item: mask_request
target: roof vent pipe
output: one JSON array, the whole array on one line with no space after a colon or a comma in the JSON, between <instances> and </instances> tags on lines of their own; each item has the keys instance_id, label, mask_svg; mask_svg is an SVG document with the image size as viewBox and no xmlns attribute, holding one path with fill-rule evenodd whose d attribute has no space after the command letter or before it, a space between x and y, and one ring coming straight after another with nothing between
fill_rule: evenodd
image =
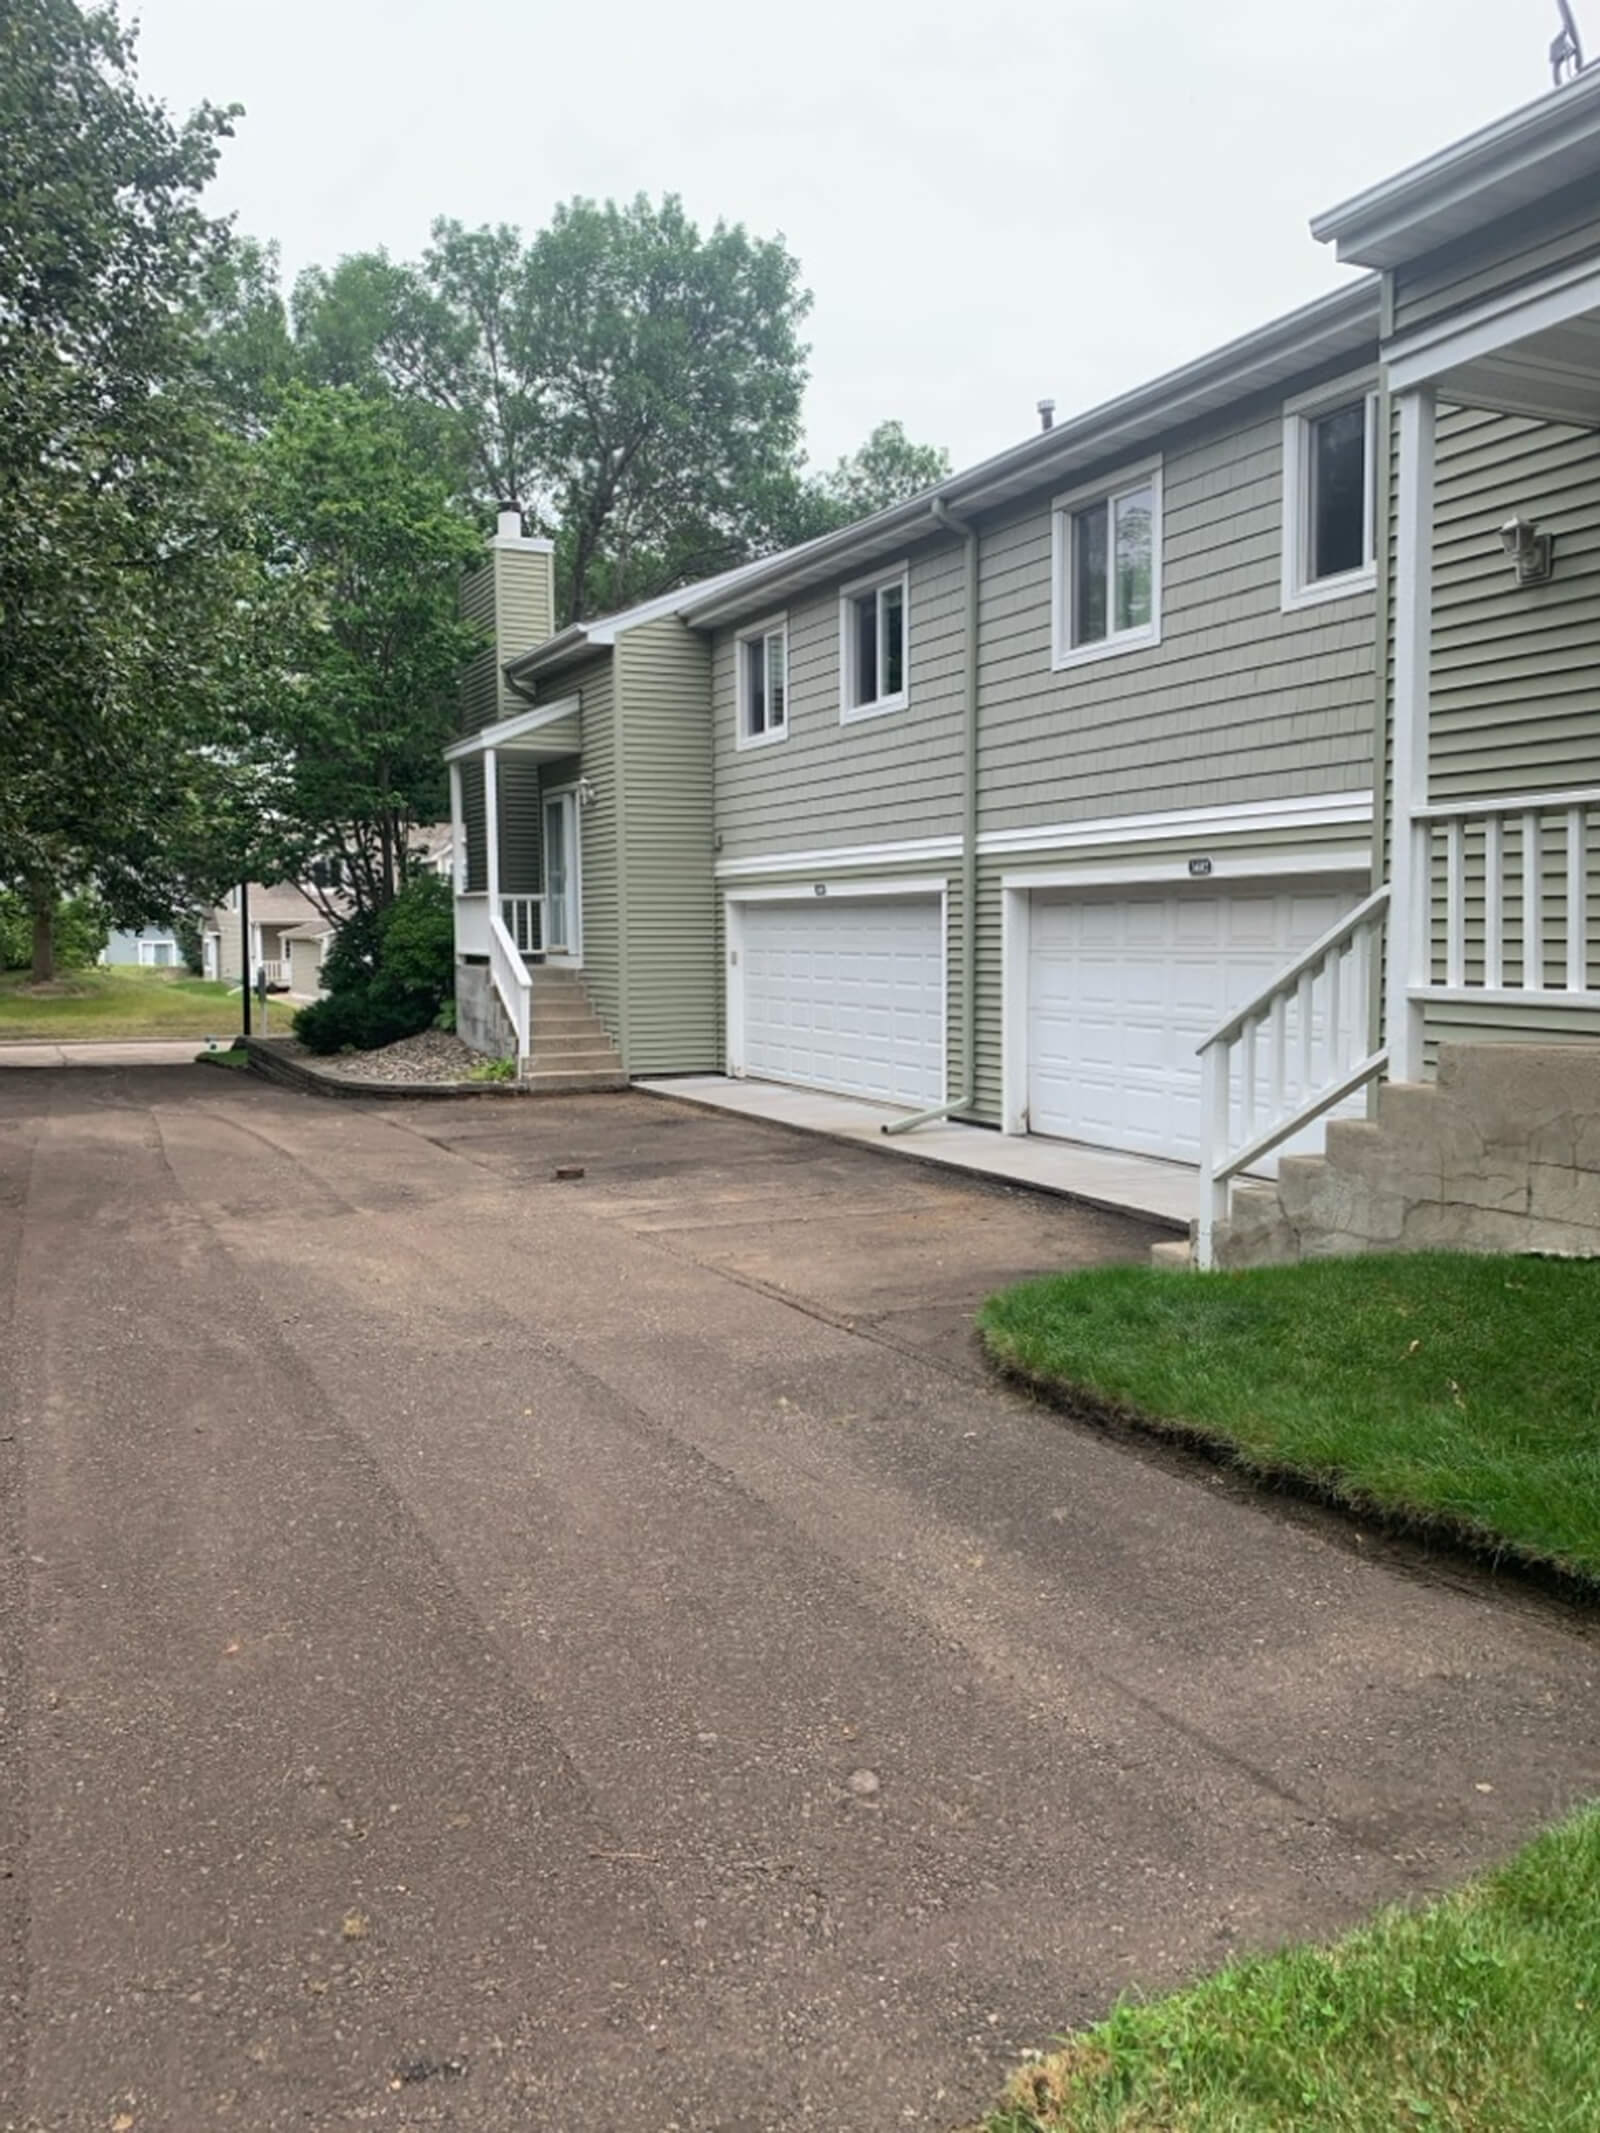
<instances>
[{"instance_id":1,"label":"roof vent pipe","mask_svg":"<svg viewBox=\"0 0 1600 2133\"><path fill-rule=\"evenodd\" d=\"M1055 407L1054 398L1042 398L1037 403L1037 412L1040 417L1040 431L1047 432L1053 428Z\"/></svg>"}]
</instances>

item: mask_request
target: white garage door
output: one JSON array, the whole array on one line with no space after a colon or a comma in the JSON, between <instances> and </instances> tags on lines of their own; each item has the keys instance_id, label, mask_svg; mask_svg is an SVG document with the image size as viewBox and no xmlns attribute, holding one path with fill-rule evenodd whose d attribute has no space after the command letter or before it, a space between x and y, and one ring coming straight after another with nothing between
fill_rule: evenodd
<instances>
[{"instance_id":1,"label":"white garage door","mask_svg":"<svg viewBox=\"0 0 1600 2133\"><path fill-rule=\"evenodd\" d=\"M1317 885L1116 898L1032 895L1029 931L1029 1125L1034 1132L1185 1161L1200 1160L1200 1041L1360 899L1362 888Z\"/></svg>"},{"instance_id":2,"label":"white garage door","mask_svg":"<svg viewBox=\"0 0 1600 2133\"><path fill-rule=\"evenodd\" d=\"M742 906L743 1048L745 1071L752 1075L882 1101L930 1107L944 1100L943 931L937 898L820 899L809 903L751 902Z\"/></svg>"}]
</instances>

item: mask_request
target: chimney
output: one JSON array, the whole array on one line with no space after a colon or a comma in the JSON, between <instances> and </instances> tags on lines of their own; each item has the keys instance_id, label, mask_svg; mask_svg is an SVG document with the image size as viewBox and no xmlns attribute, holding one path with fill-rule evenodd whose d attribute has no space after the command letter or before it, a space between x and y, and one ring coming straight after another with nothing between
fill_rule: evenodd
<instances>
[{"instance_id":1,"label":"chimney","mask_svg":"<svg viewBox=\"0 0 1600 2133\"><path fill-rule=\"evenodd\" d=\"M497 509L496 528L483 563L464 578L461 589L461 613L481 627L489 641L469 665L461 684L461 725L469 732L527 709L527 701L504 680L504 663L544 642L554 631L554 545L552 540L525 535L523 514L515 503L503 502Z\"/></svg>"},{"instance_id":2,"label":"chimney","mask_svg":"<svg viewBox=\"0 0 1600 2133\"><path fill-rule=\"evenodd\" d=\"M1041 432L1048 432L1053 428L1055 405L1053 398L1042 398L1037 403L1037 411L1040 421Z\"/></svg>"}]
</instances>

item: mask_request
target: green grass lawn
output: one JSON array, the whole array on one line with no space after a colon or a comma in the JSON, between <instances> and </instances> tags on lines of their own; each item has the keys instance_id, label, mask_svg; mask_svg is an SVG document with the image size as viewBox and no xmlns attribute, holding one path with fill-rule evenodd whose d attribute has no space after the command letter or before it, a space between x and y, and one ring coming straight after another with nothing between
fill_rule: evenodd
<instances>
[{"instance_id":1,"label":"green grass lawn","mask_svg":"<svg viewBox=\"0 0 1600 2133\"><path fill-rule=\"evenodd\" d=\"M1328 1949L1301 1949L1237 1964L1177 1995L1147 2004L1128 2004L1018 2075L983 2133L1592 2133L1600 2124L1600 1809L1592 1809L1538 1839L1506 1868L1423 1910L1395 1909Z\"/></svg>"},{"instance_id":2,"label":"green grass lawn","mask_svg":"<svg viewBox=\"0 0 1600 2133\"><path fill-rule=\"evenodd\" d=\"M237 989L177 972L151 969L105 967L65 972L48 988L32 988L26 972L0 972L0 1041L15 1039L81 1040L234 1036L240 1027L241 1005ZM272 1003L272 1032L288 1034L291 1011L287 1005Z\"/></svg>"},{"instance_id":3,"label":"green grass lawn","mask_svg":"<svg viewBox=\"0 0 1600 2133\"><path fill-rule=\"evenodd\" d=\"M1203 1276L1117 1268L1034 1280L989 1300L979 1325L991 1357L1044 1389L1208 1441L1254 1472L1295 1477L1349 1508L1456 1534L1472 1543L1600 1581L1600 1261L1422 1254L1349 1259Z\"/></svg>"}]
</instances>

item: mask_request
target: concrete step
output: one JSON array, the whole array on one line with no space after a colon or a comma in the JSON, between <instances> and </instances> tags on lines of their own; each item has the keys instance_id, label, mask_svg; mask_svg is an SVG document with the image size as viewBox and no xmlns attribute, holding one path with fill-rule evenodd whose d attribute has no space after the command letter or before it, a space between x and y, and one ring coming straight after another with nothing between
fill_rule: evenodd
<instances>
[{"instance_id":1,"label":"concrete step","mask_svg":"<svg viewBox=\"0 0 1600 2133\"><path fill-rule=\"evenodd\" d=\"M535 1055L603 1052L615 1058L615 1049L605 1031L598 1025L567 1031L551 1031L537 1024L532 1031L530 1048Z\"/></svg>"},{"instance_id":2,"label":"concrete step","mask_svg":"<svg viewBox=\"0 0 1600 2133\"><path fill-rule=\"evenodd\" d=\"M530 1023L534 1029L564 1032L604 1028L599 1018L587 1006L555 1007L534 1005Z\"/></svg>"},{"instance_id":3,"label":"concrete step","mask_svg":"<svg viewBox=\"0 0 1600 2133\"><path fill-rule=\"evenodd\" d=\"M587 1052L530 1052L526 1062L530 1073L621 1073L624 1064L610 1048L592 1044Z\"/></svg>"},{"instance_id":4,"label":"concrete step","mask_svg":"<svg viewBox=\"0 0 1600 2133\"><path fill-rule=\"evenodd\" d=\"M524 1069L521 1079L523 1086L533 1093L559 1094L625 1090L629 1084L620 1067L587 1071L542 1068L530 1062Z\"/></svg>"}]
</instances>

